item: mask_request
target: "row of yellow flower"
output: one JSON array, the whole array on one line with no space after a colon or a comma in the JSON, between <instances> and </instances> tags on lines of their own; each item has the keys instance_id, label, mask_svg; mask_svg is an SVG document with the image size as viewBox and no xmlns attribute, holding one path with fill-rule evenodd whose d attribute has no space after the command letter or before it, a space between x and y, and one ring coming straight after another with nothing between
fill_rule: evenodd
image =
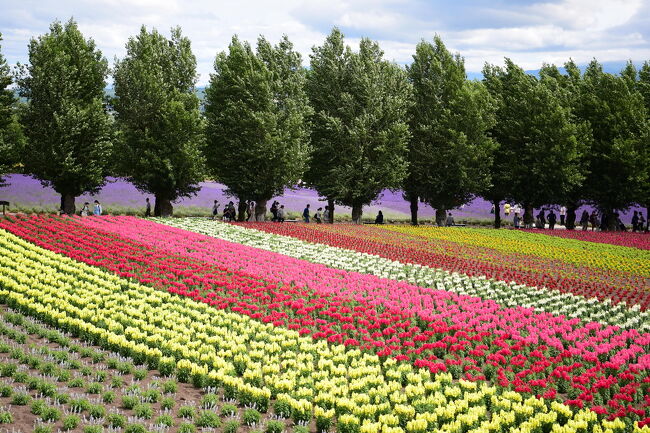
<instances>
[{"instance_id":1,"label":"row of yellow flower","mask_svg":"<svg viewBox=\"0 0 650 433\"><path fill-rule=\"evenodd\" d=\"M300 336L297 332L258 322L247 317L215 309L205 304L140 285L32 245L0 229L0 301L94 342L141 360L163 371L175 370L180 380L190 380L199 385L221 386L227 396L238 399L241 404L254 405L264 411L273 399L288 408L285 413L298 422L306 422L315 417L318 425L327 426L335 422L339 433L423 433L429 431L452 433L469 432L475 433L506 432L529 433L545 431L556 433L592 432L609 433L629 431L631 427L619 419L610 422L598 419L595 413L584 409L574 413L568 406L533 398L524 400L520 394L470 382L453 382L450 374L431 375L429 371L391 360L381 361L377 356ZM635 425L635 432L650 432Z\"/></svg>"},{"instance_id":2,"label":"row of yellow flower","mask_svg":"<svg viewBox=\"0 0 650 433\"><path fill-rule=\"evenodd\" d=\"M460 230L453 228L437 227L381 226L386 230L429 239L443 240L465 245L488 248L504 253L515 253L529 255L571 263L576 265L602 268L628 272L650 277L650 251L601 243L596 243L513 230L472 229L466 230Z\"/></svg>"}]
</instances>

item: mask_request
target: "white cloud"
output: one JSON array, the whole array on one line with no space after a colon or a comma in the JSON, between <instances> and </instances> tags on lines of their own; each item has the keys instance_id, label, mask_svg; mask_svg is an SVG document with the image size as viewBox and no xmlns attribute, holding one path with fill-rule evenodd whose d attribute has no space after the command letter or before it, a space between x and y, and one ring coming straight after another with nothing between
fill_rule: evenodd
<instances>
[{"instance_id":1,"label":"white cloud","mask_svg":"<svg viewBox=\"0 0 650 433\"><path fill-rule=\"evenodd\" d=\"M360 37L366 35L378 39L388 58L403 63L410 63L417 41L430 38L436 33L440 34L447 45L465 56L468 71L480 71L485 61L500 63L506 55L527 69L536 69L544 62L562 63L571 56L578 62L586 62L595 57L602 61L642 60L650 58L647 26L634 27L630 24L649 11L643 0L563 0L531 4L509 3L507 9L496 0L489 9L480 9L471 1L449 3L442 0L290 0L237 2L200 0L22 0L0 0L0 30L3 34L2 50L11 64L26 61L29 38L46 32L51 21L57 18L65 21L73 15L85 35L93 38L109 60L124 55L124 46L129 36L135 35L142 24L166 33L172 26L179 25L191 40L197 58L200 86L208 81L216 53L226 49L233 34L254 44L260 33L273 42L286 33L307 64L312 45L321 44L329 29L336 25L349 34L348 43L356 46Z\"/></svg>"}]
</instances>

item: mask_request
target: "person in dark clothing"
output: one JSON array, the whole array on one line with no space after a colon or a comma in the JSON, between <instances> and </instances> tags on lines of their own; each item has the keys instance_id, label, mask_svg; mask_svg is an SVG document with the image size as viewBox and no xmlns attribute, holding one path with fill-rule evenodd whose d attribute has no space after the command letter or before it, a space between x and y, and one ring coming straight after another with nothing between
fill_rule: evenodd
<instances>
[{"instance_id":1,"label":"person in dark clothing","mask_svg":"<svg viewBox=\"0 0 650 433\"><path fill-rule=\"evenodd\" d=\"M549 230L553 230L557 219L555 214L552 209L548 215Z\"/></svg>"},{"instance_id":2,"label":"person in dark clothing","mask_svg":"<svg viewBox=\"0 0 650 433\"><path fill-rule=\"evenodd\" d=\"M632 231L635 232L639 229L639 221L638 212L636 211L634 211L632 219L631 218Z\"/></svg>"},{"instance_id":3,"label":"person in dark clothing","mask_svg":"<svg viewBox=\"0 0 650 433\"><path fill-rule=\"evenodd\" d=\"M270 210L272 214L272 220L273 222L277 221L278 202L276 201L274 201L272 205Z\"/></svg>"},{"instance_id":4,"label":"person in dark clothing","mask_svg":"<svg viewBox=\"0 0 650 433\"><path fill-rule=\"evenodd\" d=\"M580 219L580 223L583 231L587 231L589 223L589 212L588 214L587 210L583 210L583 212Z\"/></svg>"},{"instance_id":5,"label":"person in dark clothing","mask_svg":"<svg viewBox=\"0 0 650 433\"><path fill-rule=\"evenodd\" d=\"M151 206L149 198L146 198L146 204L145 217L151 217Z\"/></svg>"},{"instance_id":6,"label":"person in dark clothing","mask_svg":"<svg viewBox=\"0 0 650 433\"><path fill-rule=\"evenodd\" d=\"M379 210L375 220L375 224L383 224L384 222L383 214L381 210Z\"/></svg>"},{"instance_id":7,"label":"person in dark clothing","mask_svg":"<svg viewBox=\"0 0 650 433\"><path fill-rule=\"evenodd\" d=\"M595 231L597 224L598 219L597 216L596 210L593 210L589 218L590 223L592 227L592 231Z\"/></svg>"},{"instance_id":8,"label":"person in dark clothing","mask_svg":"<svg viewBox=\"0 0 650 433\"><path fill-rule=\"evenodd\" d=\"M537 216L540 222L540 228L544 229L546 224L546 220L544 212L544 208L543 210L542 208Z\"/></svg>"},{"instance_id":9,"label":"person in dark clothing","mask_svg":"<svg viewBox=\"0 0 650 433\"><path fill-rule=\"evenodd\" d=\"M303 210L303 214L302 214L304 223L305 222L308 223L310 222L310 206L311 205L307 204L305 209Z\"/></svg>"}]
</instances>

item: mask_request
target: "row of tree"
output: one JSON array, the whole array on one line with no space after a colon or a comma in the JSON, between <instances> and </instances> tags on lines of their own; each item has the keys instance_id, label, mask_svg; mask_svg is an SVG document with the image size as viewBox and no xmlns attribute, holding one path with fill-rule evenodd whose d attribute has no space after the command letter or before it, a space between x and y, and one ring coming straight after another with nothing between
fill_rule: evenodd
<instances>
[{"instance_id":1,"label":"row of tree","mask_svg":"<svg viewBox=\"0 0 650 433\"><path fill-rule=\"evenodd\" d=\"M386 60L377 42L363 38L356 52L346 45L343 34L335 28L321 46L313 47L308 70L286 36L275 46L260 36L255 48L234 36L227 51L217 54L202 110L196 92L196 59L179 28L173 29L170 38L144 27L127 42L125 57L116 61L112 73L115 97L104 96L110 67L93 40L84 38L73 20L53 23L49 32L29 42L29 64L17 66L15 74L18 91L26 103L18 103L10 86L13 80L5 60L0 56L0 173L21 168L61 194L64 212L75 212L75 196L99 191L109 175L125 177L141 191L155 195L155 215L172 215L174 200L197 193L199 182L207 178L219 180L238 201L255 200L259 219L266 213L266 201L301 181L316 189L333 211L336 204L352 207L352 220L361 221L362 207L375 200L383 189L401 189L411 204L412 222L417 225L418 204L424 202L436 209L436 219L441 222L447 212L481 195L496 204L495 226L500 224L498 208L503 199L523 204L525 222L531 222L533 208L552 203L568 206L568 227L575 223L575 208L586 202L597 205L607 216L637 204L650 205L650 63L646 62L638 73L630 62L620 75L605 73L599 63L592 61L584 73L570 60L562 70L545 64L535 78L506 58L505 67L485 65L482 82L467 80L463 58L448 51L440 38L418 43L412 64L404 68Z\"/></svg>"}]
</instances>

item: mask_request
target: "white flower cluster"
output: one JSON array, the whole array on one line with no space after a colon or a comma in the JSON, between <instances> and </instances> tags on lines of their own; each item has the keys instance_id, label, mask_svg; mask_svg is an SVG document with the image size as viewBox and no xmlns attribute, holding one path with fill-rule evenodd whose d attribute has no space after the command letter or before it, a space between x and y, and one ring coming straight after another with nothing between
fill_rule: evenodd
<instances>
[{"instance_id":1,"label":"white flower cluster","mask_svg":"<svg viewBox=\"0 0 650 433\"><path fill-rule=\"evenodd\" d=\"M203 219L159 219L158 222L225 240L344 270L374 275L383 278L406 281L415 285L493 300L503 306L508 307L520 306L559 315L621 327L627 329L633 328L643 332L650 332L650 313L640 311L639 305L627 306L624 302L614 305L608 300L602 301L546 288L530 287L512 282L497 281L483 277L472 277L416 264L407 264L374 255L322 244L312 243L290 237Z\"/></svg>"}]
</instances>

